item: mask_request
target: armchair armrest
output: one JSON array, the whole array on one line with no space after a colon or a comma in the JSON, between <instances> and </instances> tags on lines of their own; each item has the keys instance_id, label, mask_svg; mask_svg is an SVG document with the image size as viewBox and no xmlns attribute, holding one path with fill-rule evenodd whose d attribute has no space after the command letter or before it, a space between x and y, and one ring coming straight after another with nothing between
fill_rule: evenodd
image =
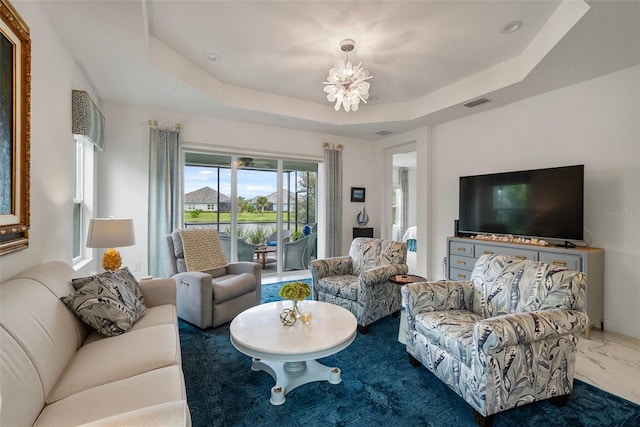
<instances>
[{"instance_id":1,"label":"armchair armrest","mask_svg":"<svg viewBox=\"0 0 640 427\"><path fill-rule=\"evenodd\" d=\"M341 275L346 275L353 274L353 265L351 257L347 256L343 256L341 257L335 257L316 260L312 261L309 265L309 269L312 275L314 283L323 277Z\"/></svg>"},{"instance_id":2,"label":"armchair armrest","mask_svg":"<svg viewBox=\"0 0 640 427\"><path fill-rule=\"evenodd\" d=\"M411 283L402 287L402 292L406 310L413 317L418 314L425 312L452 310L471 310L472 306L473 286L471 282L467 281L443 281L441 282L431 282Z\"/></svg>"},{"instance_id":3,"label":"armchair armrest","mask_svg":"<svg viewBox=\"0 0 640 427\"><path fill-rule=\"evenodd\" d=\"M235 274L248 273L254 275L258 278L258 282L260 282L261 272L261 267L259 263L249 262L244 261L240 262L230 263L227 267L227 274Z\"/></svg>"},{"instance_id":4,"label":"armchair armrest","mask_svg":"<svg viewBox=\"0 0 640 427\"><path fill-rule=\"evenodd\" d=\"M393 264L389 265L379 266L367 270L360 273L358 280L359 285L366 287L374 286L381 283L387 282L391 276L399 274L405 274L408 272L408 268L407 264Z\"/></svg>"},{"instance_id":5,"label":"armchair armrest","mask_svg":"<svg viewBox=\"0 0 640 427\"><path fill-rule=\"evenodd\" d=\"M182 319L203 329L212 326L213 306L212 275L196 271L179 273L173 276L176 282L177 294L177 303L178 311Z\"/></svg>"},{"instance_id":6,"label":"armchair armrest","mask_svg":"<svg viewBox=\"0 0 640 427\"><path fill-rule=\"evenodd\" d=\"M146 306L151 307L168 304L176 306L176 281L172 278L165 279L148 279L139 281L139 285L144 297L144 302Z\"/></svg>"},{"instance_id":7,"label":"armchair armrest","mask_svg":"<svg viewBox=\"0 0 640 427\"><path fill-rule=\"evenodd\" d=\"M540 341L548 338L569 335L576 335L585 329L588 324L588 316L582 311L562 309L551 309L534 312L511 314L484 319L474 326L473 341L479 353L488 354L490 351L508 346L512 346Z\"/></svg>"}]
</instances>

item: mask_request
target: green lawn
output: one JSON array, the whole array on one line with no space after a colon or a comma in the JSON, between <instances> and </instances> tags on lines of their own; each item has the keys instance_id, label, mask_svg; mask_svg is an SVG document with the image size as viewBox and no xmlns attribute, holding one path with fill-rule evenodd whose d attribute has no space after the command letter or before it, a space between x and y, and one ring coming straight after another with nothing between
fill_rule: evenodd
<instances>
[{"instance_id":1,"label":"green lawn","mask_svg":"<svg viewBox=\"0 0 640 427\"><path fill-rule=\"evenodd\" d=\"M277 212L267 211L262 214L260 212L252 213L244 212L238 215L238 223L247 222L254 223L263 222L272 223L276 222ZM184 216L185 222L190 223L204 222L209 223L217 221L217 212L201 212L197 218L192 217L190 211L185 211ZM219 219L221 223L230 223L231 219L231 212L221 212ZM293 219L293 214L291 214L291 218ZM286 221L286 214L285 219Z\"/></svg>"}]
</instances>

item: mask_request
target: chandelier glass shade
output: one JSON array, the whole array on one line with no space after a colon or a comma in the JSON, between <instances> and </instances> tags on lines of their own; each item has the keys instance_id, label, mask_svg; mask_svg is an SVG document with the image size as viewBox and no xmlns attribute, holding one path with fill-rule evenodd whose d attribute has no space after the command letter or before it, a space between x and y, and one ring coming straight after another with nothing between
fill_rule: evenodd
<instances>
[{"instance_id":1,"label":"chandelier glass shade","mask_svg":"<svg viewBox=\"0 0 640 427\"><path fill-rule=\"evenodd\" d=\"M346 112L358 110L360 101L366 102L369 97L370 82L366 81L373 77L360 64L354 65L349 61L347 56L347 61L339 60L337 66L329 70L329 74L326 82L322 82L325 86L324 91L327 95L327 99L331 102L335 102L334 110L339 111L342 106ZM351 40L346 40L341 43L341 49L347 53L354 48L354 42Z\"/></svg>"}]
</instances>

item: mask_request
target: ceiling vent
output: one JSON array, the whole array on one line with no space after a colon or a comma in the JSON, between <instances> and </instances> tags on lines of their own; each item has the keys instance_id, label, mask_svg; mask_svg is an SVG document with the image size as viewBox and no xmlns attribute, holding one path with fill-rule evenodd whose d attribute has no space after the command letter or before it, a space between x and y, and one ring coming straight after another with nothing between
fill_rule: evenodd
<instances>
[{"instance_id":1,"label":"ceiling vent","mask_svg":"<svg viewBox=\"0 0 640 427\"><path fill-rule=\"evenodd\" d=\"M104 117L93 102L88 93L84 91L72 90L72 133L76 136L82 136L88 139L95 147L98 151L104 151L104 131L105 121Z\"/></svg>"},{"instance_id":2,"label":"ceiling vent","mask_svg":"<svg viewBox=\"0 0 640 427\"><path fill-rule=\"evenodd\" d=\"M389 135L394 133L394 132L386 130L382 130L375 133L376 135L385 136Z\"/></svg>"},{"instance_id":3,"label":"ceiling vent","mask_svg":"<svg viewBox=\"0 0 640 427\"><path fill-rule=\"evenodd\" d=\"M463 105L466 107L471 108L487 103L492 101L486 98L480 98L475 100L474 100Z\"/></svg>"}]
</instances>

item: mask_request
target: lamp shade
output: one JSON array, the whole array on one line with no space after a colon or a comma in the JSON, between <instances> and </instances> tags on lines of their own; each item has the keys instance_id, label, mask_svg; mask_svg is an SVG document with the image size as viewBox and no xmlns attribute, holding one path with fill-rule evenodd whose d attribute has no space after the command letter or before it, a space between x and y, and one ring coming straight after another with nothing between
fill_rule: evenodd
<instances>
[{"instance_id":1,"label":"lamp shade","mask_svg":"<svg viewBox=\"0 0 640 427\"><path fill-rule=\"evenodd\" d=\"M96 218L90 220L86 246L92 248L106 248L130 246L135 245L135 239L133 223L133 219L111 218Z\"/></svg>"}]
</instances>

